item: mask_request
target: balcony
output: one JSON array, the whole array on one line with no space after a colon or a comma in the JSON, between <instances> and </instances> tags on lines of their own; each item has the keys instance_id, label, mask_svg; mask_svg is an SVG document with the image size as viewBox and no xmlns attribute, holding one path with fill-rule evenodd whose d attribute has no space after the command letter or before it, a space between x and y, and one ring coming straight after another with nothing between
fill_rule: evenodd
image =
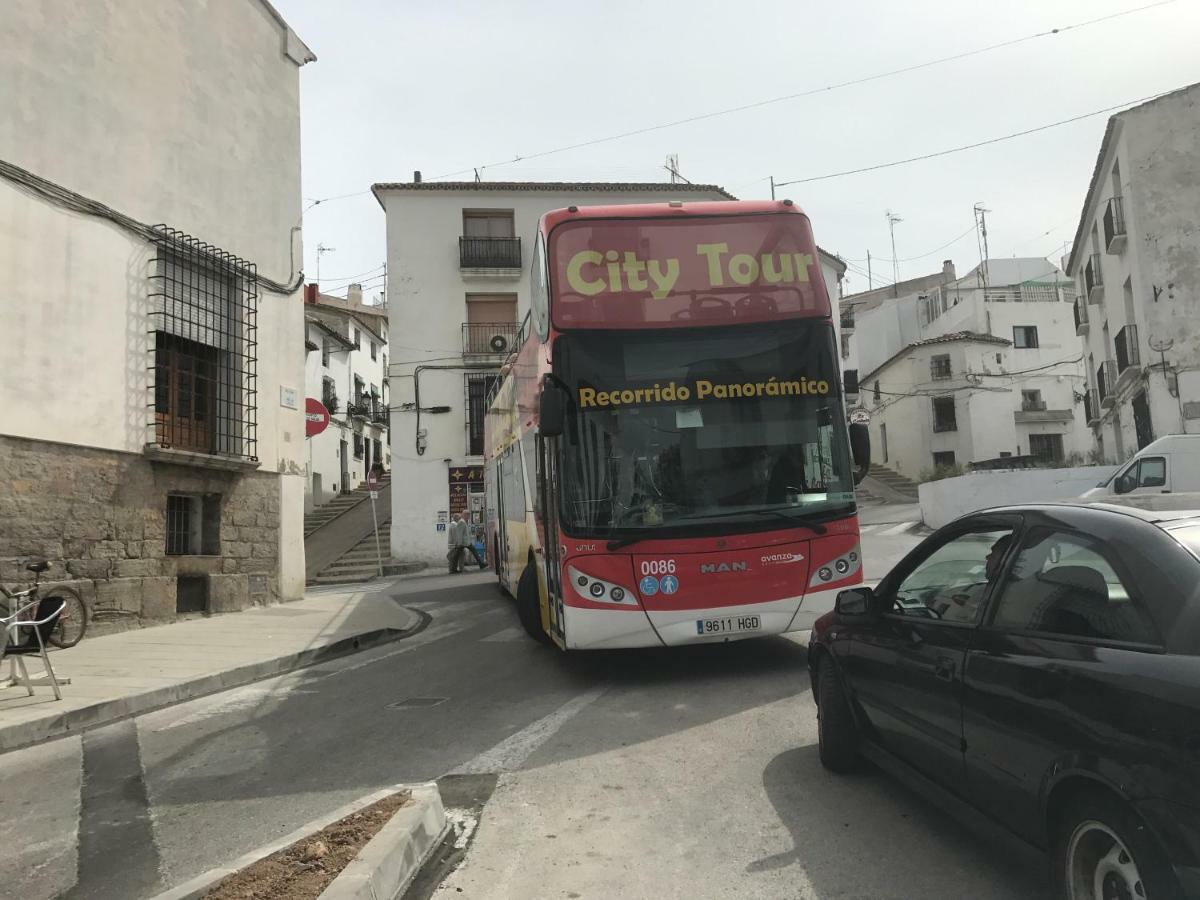
<instances>
[{"instance_id":1,"label":"balcony","mask_svg":"<svg viewBox=\"0 0 1200 900\"><path fill-rule=\"evenodd\" d=\"M326 408L331 416L338 412L339 402L336 394L331 392L323 392L322 397L322 403Z\"/></svg>"},{"instance_id":2,"label":"balcony","mask_svg":"<svg viewBox=\"0 0 1200 900\"><path fill-rule=\"evenodd\" d=\"M519 237L471 237L463 236L459 238L460 260L460 269L516 270L513 274L519 274L522 267L521 240Z\"/></svg>"},{"instance_id":3,"label":"balcony","mask_svg":"<svg viewBox=\"0 0 1200 900\"><path fill-rule=\"evenodd\" d=\"M371 409L368 397L363 397L356 403L351 403L347 405L346 410L347 415L354 418L366 419L370 417Z\"/></svg>"},{"instance_id":4,"label":"balcony","mask_svg":"<svg viewBox=\"0 0 1200 900\"><path fill-rule=\"evenodd\" d=\"M1116 389L1131 381L1135 380L1140 372L1140 354L1137 337L1137 327L1133 325L1127 325L1118 332L1115 339L1116 357L1116 366L1118 377Z\"/></svg>"},{"instance_id":5,"label":"balcony","mask_svg":"<svg viewBox=\"0 0 1200 900\"><path fill-rule=\"evenodd\" d=\"M1097 384L1101 407L1107 410L1116 404L1115 390L1117 377L1116 363L1112 360L1105 360L1097 369Z\"/></svg>"},{"instance_id":6,"label":"balcony","mask_svg":"<svg viewBox=\"0 0 1200 900\"><path fill-rule=\"evenodd\" d=\"M1126 228L1123 212L1123 204L1121 196L1115 196L1109 200L1103 219L1103 227L1106 244L1106 249L1109 254L1120 254L1124 249L1127 242Z\"/></svg>"},{"instance_id":7,"label":"balcony","mask_svg":"<svg viewBox=\"0 0 1200 900\"><path fill-rule=\"evenodd\" d=\"M1089 258L1084 271L1086 289L1088 302L1096 304L1103 302L1104 296L1103 279L1100 264L1100 257L1099 253L1093 253Z\"/></svg>"},{"instance_id":8,"label":"balcony","mask_svg":"<svg viewBox=\"0 0 1200 900\"><path fill-rule=\"evenodd\" d=\"M1014 411L1014 422L1018 425L1048 424L1069 423L1074 419L1074 409L1047 409L1045 401L1039 401L1035 403L1026 403L1022 405L1022 409Z\"/></svg>"},{"instance_id":9,"label":"balcony","mask_svg":"<svg viewBox=\"0 0 1200 900\"><path fill-rule=\"evenodd\" d=\"M855 316L853 307L846 307L841 310L840 315L840 326L843 331L849 331L854 329L855 325Z\"/></svg>"},{"instance_id":10,"label":"balcony","mask_svg":"<svg viewBox=\"0 0 1200 900\"><path fill-rule=\"evenodd\" d=\"M1081 298L1077 298L1073 303L1073 308L1076 334L1079 336L1086 336L1089 332L1089 321L1087 305Z\"/></svg>"},{"instance_id":11,"label":"balcony","mask_svg":"<svg viewBox=\"0 0 1200 900\"><path fill-rule=\"evenodd\" d=\"M1084 396L1084 406L1086 423L1090 426L1098 424L1100 419L1100 409L1097 391L1093 388L1087 390Z\"/></svg>"},{"instance_id":12,"label":"balcony","mask_svg":"<svg viewBox=\"0 0 1200 900\"><path fill-rule=\"evenodd\" d=\"M521 325L514 323L462 323L462 340L463 352L465 356L497 357L502 359L519 346L521 333Z\"/></svg>"}]
</instances>

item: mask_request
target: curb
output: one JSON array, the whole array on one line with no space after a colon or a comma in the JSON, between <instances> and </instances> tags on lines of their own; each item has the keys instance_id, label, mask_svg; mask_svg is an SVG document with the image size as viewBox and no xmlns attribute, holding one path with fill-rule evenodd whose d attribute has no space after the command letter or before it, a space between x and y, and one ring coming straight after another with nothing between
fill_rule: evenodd
<instances>
[{"instance_id":1,"label":"curb","mask_svg":"<svg viewBox=\"0 0 1200 900\"><path fill-rule=\"evenodd\" d=\"M119 720L318 664L342 656L365 650L410 636L424 629L431 619L428 615L416 610L408 610L418 617L415 624L406 629L381 628L340 639L329 644L211 674L137 694L106 700L53 717L0 727L0 754L71 734L110 724Z\"/></svg>"},{"instance_id":2,"label":"curb","mask_svg":"<svg viewBox=\"0 0 1200 900\"><path fill-rule=\"evenodd\" d=\"M437 784L431 783L410 786L414 803L400 809L320 895L320 900L389 900L398 896L409 886L433 850L441 844L449 828Z\"/></svg>"},{"instance_id":3,"label":"curb","mask_svg":"<svg viewBox=\"0 0 1200 900\"><path fill-rule=\"evenodd\" d=\"M366 795L304 825L271 843L251 851L223 866L212 869L154 897L153 900L198 900L221 880L357 811L401 790L411 790L414 802L398 811L319 897L394 897L396 893L372 895L369 879L386 868L388 874L410 881L428 854L440 841L448 827L436 783L412 785L399 784ZM372 850L372 860L378 860L378 865L369 869L366 894L349 893L334 895L329 893L352 868L363 862L368 850ZM417 854L413 862L409 862L409 852ZM427 835L431 826L435 829L432 836ZM377 883L384 883L382 876Z\"/></svg>"}]
</instances>

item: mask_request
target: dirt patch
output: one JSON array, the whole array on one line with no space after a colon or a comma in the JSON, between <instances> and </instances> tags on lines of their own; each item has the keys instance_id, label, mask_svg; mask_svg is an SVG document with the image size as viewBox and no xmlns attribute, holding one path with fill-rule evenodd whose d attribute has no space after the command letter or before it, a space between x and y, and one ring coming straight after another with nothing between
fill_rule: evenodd
<instances>
[{"instance_id":1,"label":"dirt patch","mask_svg":"<svg viewBox=\"0 0 1200 900\"><path fill-rule=\"evenodd\" d=\"M401 791L366 807L287 847L270 855L222 881L204 895L207 900L314 900L355 857L362 848L374 837L399 809L411 803L411 791Z\"/></svg>"}]
</instances>

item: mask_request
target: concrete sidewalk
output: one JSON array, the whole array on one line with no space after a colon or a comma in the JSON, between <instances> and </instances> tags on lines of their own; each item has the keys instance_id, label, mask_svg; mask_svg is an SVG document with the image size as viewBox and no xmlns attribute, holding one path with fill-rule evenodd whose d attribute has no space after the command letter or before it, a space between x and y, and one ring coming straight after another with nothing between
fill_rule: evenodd
<instances>
[{"instance_id":1,"label":"concrete sidewalk","mask_svg":"<svg viewBox=\"0 0 1200 900\"><path fill-rule=\"evenodd\" d=\"M68 650L52 651L51 660L59 677L70 677L71 684L62 686L63 700L55 701L50 685L36 687L32 698L21 685L0 689L0 752L101 725L132 715L265 678L414 633L425 625L426 617L401 605L376 587L374 591L349 590L311 594L301 601L91 638ZM40 657L25 657L33 677L42 673ZM3 676L7 678L9 664L5 662Z\"/></svg>"}]
</instances>

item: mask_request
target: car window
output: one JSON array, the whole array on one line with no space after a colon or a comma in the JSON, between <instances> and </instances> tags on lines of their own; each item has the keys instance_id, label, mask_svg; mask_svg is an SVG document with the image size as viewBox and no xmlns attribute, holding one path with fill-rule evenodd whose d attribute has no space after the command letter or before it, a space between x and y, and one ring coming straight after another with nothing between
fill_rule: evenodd
<instances>
[{"instance_id":1,"label":"car window","mask_svg":"<svg viewBox=\"0 0 1200 900\"><path fill-rule=\"evenodd\" d=\"M1147 457L1140 460L1138 482L1138 487L1160 487L1166 485L1166 463L1164 457Z\"/></svg>"},{"instance_id":2,"label":"car window","mask_svg":"<svg viewBox=\"0 0 1200 900\"><path fill-rule=\"evenodd\" d=\"M1100 542L1087 537L1043 528L1033 530L1023 546L1001 591L992 622L997 627L1067 636L1158 645L1161 640L1150 616L1129 590L1127 582L1119 576Z\"/></svg>"},{"instance_id":3,"label":"car window","mask_svg":"<svg viewBox=\"0 0 1200 900\"><path fill-rule=\"evenodd\" d=\"M1011 528L966 533L953 539L936 550L905 577L895 592L892 614L962 623L974 623L978 618L988 583L988 558L992 554L993 566L998 566L1012 534Z\"/></svg>"}]
</instances>

